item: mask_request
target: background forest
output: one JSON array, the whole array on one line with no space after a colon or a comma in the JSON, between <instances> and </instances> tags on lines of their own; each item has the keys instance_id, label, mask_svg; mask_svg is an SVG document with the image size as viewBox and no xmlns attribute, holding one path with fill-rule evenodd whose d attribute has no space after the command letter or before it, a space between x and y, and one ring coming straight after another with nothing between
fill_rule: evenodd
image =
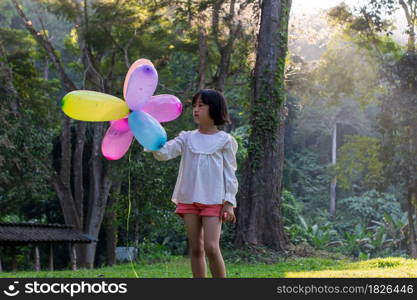
<instances>
[{"instance_id":1,"label":"background forest","mask_svg":"<svg viewBox=\"0 0 417 300\"><path fill-rule=\"evenodd\" d=\"M165 162L157 161L135 141L126 157L118 161L106 162L98 149L102 134L108 125L74 121L64 117L60 105L63 95L72 90L85 89L100 91L122 98L123 80L130 65L139 58L151 59L158 71L159 83L156 94L170 93L177 96L184 104L184 112L176 121L162 124L171 140L182 130L196 129L192 117L191 96L201 88L214 88L223 92L228 102L232 124L221 128L234 136L239 143L237 177L244 183L244 170L252 150L254 130L252 120L255 108L268 111L268 107L252 101L260 10L258 1L224 1L42 0L0 0L0 221L71 224L99 239L93 250L77 249L86 256L79 263L90 267L116 264L115 247L138 247L138 258L156 261L168 256L187 254L187 243L182 221L173 213L174 205L170 200L176 180L180 158ZM416 228L417 192L417 61L415 34L417 19L417 0L370 0L361 2L337 3L331 7L308 14L290 13L288 28L288 53L283 64L285 100L282 104L284 151L280 195L283 231L288 240L286 247L275 247L267 241L254 246L278 250L277 255L321 251L361 259L390 256L417 257ZM239 219L237 224L224 224L221 246L230 259L250 260L252 255L241 246ZM31 268L33 248L21 246L18 257L20 269ZM60 254L55 259L56 268L67 268L68 250L65 245L56 249ZM0 253L5 270L10 264L9 249L2 248ZM68 214L70 200L78 213ZM258 231L270 230L266 222ZM247 213L240 207L236 213L243 215ZM239 191L238 204L244 192ZM265 153L275 150L264 148Z\"/></svg>"}]
</instances>

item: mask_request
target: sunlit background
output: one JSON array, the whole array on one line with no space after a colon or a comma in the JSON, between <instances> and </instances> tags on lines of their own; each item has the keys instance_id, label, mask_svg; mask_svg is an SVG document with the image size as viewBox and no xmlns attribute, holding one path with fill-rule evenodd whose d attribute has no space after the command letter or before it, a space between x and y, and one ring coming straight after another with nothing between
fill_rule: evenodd
<instances>
[{"instance_id":1,"label":"sunlit background","mask_svg":"<svg viewBox=\"0 0 417 300\"><path fill-rule=\"evenodd\" d=\"M362 0L292 0L291 14L292 16L315 15L322 13L326 10L339 4L344 2L353 9L358 9L365 2ZM406 43L407 38L405 34L406 27L406 23L404 13L402 10L397 10L393 18L395 22L397 29L393 32L395 40L402 43Z\"/></svg>"}]
</instances>

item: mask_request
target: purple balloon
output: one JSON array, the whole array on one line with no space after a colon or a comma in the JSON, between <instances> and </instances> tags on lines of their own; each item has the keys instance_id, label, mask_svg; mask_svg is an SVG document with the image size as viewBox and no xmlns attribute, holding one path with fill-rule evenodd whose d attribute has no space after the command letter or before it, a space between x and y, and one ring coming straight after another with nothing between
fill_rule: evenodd
<instances>
[{"instance_id":1,"label":"purple balloon","mask_svg":"<svg viewBox=\"0 0 417 300\"><path fill-rule=\"evenodd\" d=\"M168 122L173 120L177 118L182 112L183 107L181 101L176 97L172 95L166 94L162 94L160 95L152 96L148 102L146 102L142 108L142 111L146 112L156 119L160 122Z\"/></svg>"},{"instance_id":2,"label":"purple balloon","mask_svg":"<svg viewBox=\"0 0 417 300\"><path fill-rule=\"evenodd\" d=\"M128 84L126 94L126 101L130 109L136 111L141 110L145 103L149 101L156 89L158 81L158 75L156 70L153 65L147 64L142 64L133 71L130 76L128 80Z\"/></svg>"}]
</instances>

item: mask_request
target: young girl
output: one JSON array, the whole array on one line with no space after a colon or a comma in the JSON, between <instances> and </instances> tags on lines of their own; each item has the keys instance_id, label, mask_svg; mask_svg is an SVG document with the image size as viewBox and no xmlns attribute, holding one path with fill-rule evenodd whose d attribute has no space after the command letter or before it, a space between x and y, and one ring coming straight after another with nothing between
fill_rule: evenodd
<instances>
[{"instance_id":1,"label":"young girl","mask_svg":"<svg viewBox=\"0 0 417 300\"><path fill-rule=\"evenodd\" d=\"M145 149L146 152L152 152L155 159L163 161L182 155L176 185L173 193L172 200L176 205L176 213L183 218L186 228L190 248L192 273L194 278L201 278L206 277L206 268L205 255L207 255L212 276L221 278L226 276L225 264L221 253L219 244L222 221L235 222L234 208L236 207L236 196L238 188L238 183L235 173L237 168L236 155L238 145L234 137L223 131L219 130L216 126L230 123L226 101L221 92L206 89L200 91L193 96L192 102L194 122L198 124L198 129L190 131L181 131L178 137L169 141L159 151L152 151Z\"/></svg>"}]
</instances>

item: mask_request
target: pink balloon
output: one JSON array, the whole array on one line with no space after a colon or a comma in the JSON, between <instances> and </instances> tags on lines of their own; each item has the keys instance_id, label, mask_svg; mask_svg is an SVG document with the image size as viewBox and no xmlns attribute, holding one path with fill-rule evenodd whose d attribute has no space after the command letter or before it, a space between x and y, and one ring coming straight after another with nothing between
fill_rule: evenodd
<instances>
[{"instance_id":1,"label":"pink balloon","mask_svg":"<svg viewBox=\"0 0 417 300\"><path fill-rule=\"evenodd\" d=\"M120 125L120 128L124 129L122 125L125 119L122 119L115 122L110 126L105 135L102 142L102 150L103 156L110 160L117 160L124 156L128 150L130 146L133 139L133 134L131 130L123 131L117 129Z\"/></svg>"},{"instance_id":2,"label":"pink balloon","mask_svg":"<svg viewBox=\"0 0 417 300\"><path fill-rule=\"evenodd\" d=\"M128 123L128 117L125 117L125 118L118 120L116 120L110 121L110 123L113 127L115 129L119 131L124 132L130 130Z\"/></svg>"},{"instance_id":3,"label":"pink balloon","mask_svg":"<svg viewBox=\"0 0 417 300\"><path fill-rule=\"evenodd\" d=\"M183 107L181 101L176 97L172 95L166 94L162 94L160 95L152 96L149 101L145 103L141 110L149 114L160 122L168 122L173 120L177 118L182 112Z\"/></svg>"},{"instance_id":4,"label":"pink balloon","mask_svg":"<svg viewBox=\"0 0 417 300\"><path fill-rule=\"evenodd\" d=\"M156 70L153 65L147 64L142 64L133 71L130 76L127 87L125 99L130 109L135 111L140 110L147 101L148 101L155 91L157 86L158 80L158 75Z\"/></svg>"},{"instance_id":5,"label":"pink balloon","mask_svg":"<svg viewBox=\"0 0 417 300\"><path fill-rule=\"evenodd\" d=\"M126 92L129 80L132 72L138 67L143 64L149 64L153 66L152 62L151 61L147 59L141 58L134 62L130 67L126 75L124 83L123 92L124 97L126 100Z\"/></svg>"}]
</instances>

